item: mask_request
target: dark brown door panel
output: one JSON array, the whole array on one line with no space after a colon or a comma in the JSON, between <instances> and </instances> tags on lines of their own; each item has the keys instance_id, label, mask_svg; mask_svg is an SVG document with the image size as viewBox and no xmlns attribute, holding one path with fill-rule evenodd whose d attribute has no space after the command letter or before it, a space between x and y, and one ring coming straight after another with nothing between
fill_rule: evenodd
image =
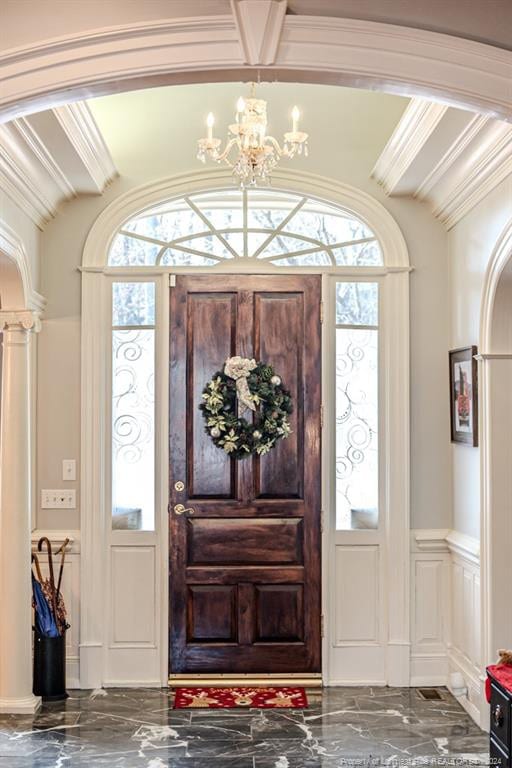
<instances>
[{"instance_id":1,"label":"dark brown door panel","mask_svg":"<svg viewBox=\"0 0 512 768\"><path fill-rule=\"evenodd\" d=\"M170 379L170 671L174 673L295 673L320 672L320 325L319 320L320 280L318 276L249 276L200 275L178 277L171 291ZM292 434L287 440L280 440L268 455L236 462L216 447L205 432L199 405L203 387L227 357L237 354L271 363L293 397ZM173 507L181 503L187 511L179 516Z\"/></svg>"}]
</instances>

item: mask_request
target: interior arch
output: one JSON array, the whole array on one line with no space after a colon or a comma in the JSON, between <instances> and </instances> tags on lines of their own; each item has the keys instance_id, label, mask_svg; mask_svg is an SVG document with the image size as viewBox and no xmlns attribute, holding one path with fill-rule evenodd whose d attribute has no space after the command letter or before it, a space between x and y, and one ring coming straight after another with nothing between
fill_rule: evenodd
<instances>
[{"instance_id":1,"label":"interior arch","mask_svg":"<svg viewBox=\"0 0 512 768\"><path fill-rule=\"evenodd\" d=\"M29 306L32 293L29 271L24 247L22 242L16 234L0 220L0 308L4 310L9 309L19 310Z\"/></svg>"},{"instance_id":2,"label":"interior arch","mask_svg":"<svg viewBox=\"0 0 512 768\"><path fill-rule=\"evenodd\" d=\"M510 474L512 455L510 440L512 404L512 326L510 311L512 304L512 219L505 228L496 245L490 260L483 292L481 319L480 384L482 449L481 454L482 500L481 506L482 596L483 656L485 660L492 660L498 647L505 647L512 631L512 614L503 607L507 605L510 579L510 548L512 544L512 517L510 513L510 499L512 495L512 480Z\"/></svg>"}]
</instances>

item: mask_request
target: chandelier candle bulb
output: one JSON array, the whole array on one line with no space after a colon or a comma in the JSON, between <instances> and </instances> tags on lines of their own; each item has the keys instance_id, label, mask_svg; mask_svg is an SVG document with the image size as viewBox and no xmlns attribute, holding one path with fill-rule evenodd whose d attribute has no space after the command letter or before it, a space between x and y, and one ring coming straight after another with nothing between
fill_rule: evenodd
<instances>
[{"instance_id":1,"label":"chandelier candle bulb","mask_svg":"<svg viewBox=\"0 0 512 768\"><path fill-rule=\"evenodd\" d=\"M292 130L293 134L298 132L298 125L300 116L300 112L297 106L294 106L293 110L292 111L292 122L293 120Z\"/></svg>"},{"instance_id":2,"label":"chandelier candle bulb","mask_svg":"<svg viewBox=\"0 0 512 768\"><path fill-rule=\"evenodd\" d=\"M209 112L207 118L206 122L208 131L207 139L212 140L213 138L213 127L215 120L214 116L212 112Z\"/></svg>"}]
</instances>

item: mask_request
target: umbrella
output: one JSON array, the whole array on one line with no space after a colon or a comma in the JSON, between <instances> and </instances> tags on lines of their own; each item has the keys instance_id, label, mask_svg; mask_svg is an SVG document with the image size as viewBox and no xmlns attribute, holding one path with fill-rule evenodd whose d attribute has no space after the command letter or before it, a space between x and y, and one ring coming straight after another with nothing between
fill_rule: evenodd
<instances>
[{"instance_id":1,"label":"umbrella","mask_svg":"<svg viewBox=\"0 0 512 768\"><path fill-rule=\"evenodd\" d=\"M36 630L41 636L50 637L59 637L59 632L51 608L44 594L40 583L32 572L32 579L33 599L35 611L35 618ZM38 565L35 566L38 570Z\"/></svg>"},{"instance_id":2,"label":"umbrella","mask_svg":"<svg viewBox=\"0 0 512 768\"><path fill-rule=\"evenodd\" d=\"M48 556L49 578L43 578L40 568L37 555L32 554L32 560L35 564L37 575L37 580L32 573L34 600L34 607L36 611L36 627L42 636L53 637L62 636L70 626L66 620L66 609L60 589L62 578L66 549L69 539L64 542L57 552L61 554L61 559L58 584L56 589L54 577L52 545L47 537L42 537L37 544L40 552L44 543L46 545Z\"/></svg>"}]
</instances>

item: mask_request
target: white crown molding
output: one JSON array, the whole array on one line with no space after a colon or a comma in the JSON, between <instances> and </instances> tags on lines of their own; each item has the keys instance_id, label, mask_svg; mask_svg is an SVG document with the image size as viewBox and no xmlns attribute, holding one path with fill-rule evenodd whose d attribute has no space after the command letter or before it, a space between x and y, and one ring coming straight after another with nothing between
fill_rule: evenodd
<instances>
[{"instance_id":1,"label":"white crown molding","mask_svg":"<svg viewBox=\"0 0 512 768\"><path fill-rule=\"evenodd\" d=\"M200 82L255 77L244 60L233 14L153 21L135 25L123 24L51 39L31 45L8 49L0 56L0 116L4 120L54 104L125 90L167 83ZM286 15L274 64L262 73L263 78L340 84L443 100L456 105L512 120L512 52L444 34L376 22L324 17Z\"/></svg>"},{"instance_id":2,"label":"white crown molding","mask_svg":"<svg viewBox=\"0 0 512 768\"><path fill-rule=\"evenodd\" d=\"M270 65L274 63L276 58L287 6L286 0L231 0L231 7L237 28L245 65Z\"/></svg>"},{"instance_id":3,"label":"white crown molding","mask_svg":"<svg viewBox=\"0 0 512 768\"><path fill-rule=\"evenodd\" d=\"M34 156L41 164L55 184L60 189L62 196L66 199L77 196L77 193L72 184L45 145L41 138L34 129L26 117L21 117L12 121L12 125L23 139Z\"/></svg>"},{"instance_id":4,"label":"white crown molding","mask_svg":"<svg viewBox=\"0 0 512 768\"><path fill-rule=\"evenodd\" d=\"M451 553L460 557L470 563L478 566L480 563L480 543L477 539L457 531L451 530L446 538L447 543Z\"/></svg>"},{"instance_id":5,"label":"white crown molding","mask_svg":"<svg viewBox=\"0 0 512 768\"><path fill-rule=\"evenodd\" d=\"M420 200L425 200L431 191L442 179L454 164L488 123L490 119L488 116L476 114L472 119L443 155L436 165L419 186L413 196Z\"/></svg>"},{"instance_id":6,"label":"white crown molding","mask_svg":"<svg viewBox=\"0 0 512 768\"><path fill-rule=\"evenodd\" d=\"M45 223L55 216L57 211L56 205L47 195L47 190L41 189L40 185L29 169L30 159L29 155L23 157L25 168L23 167L14 153L12 135L7 125L0 125L0 178L4 191L13 201L32 221L38 227L42 229Z\"/></svg>"},{"instance_id":7,"label":"white crown molding","mask_svg":"<svg viewBox=\"0 0 512 768\"><path fill-rule=\"evenodd\" d=\"M437 103L418 98L411 99L393 133L378 159L372 171L371 175L384 189L387 194L391 195L408 169L412 164L448 109L447 105Z\"/></svg>"},{"instance_id":8,"label":"white crown molding","mask_svg":"<svg viewBox=\"0 0 512 768\"><path fill-rule=\"evenodd\" d=\"M0 181L5 192L13 201L40 229L57 214L59 205L83 192L87 194L101 194L106 186L118 175L109 151L87 105L81 101L32 117L21 117L0 126Z\"/></svg>"},{"instance_id":9,"label":"white crown molding","mask_svg":"<svg viewBox=\"0 0 512 768\"><path fill-rule=\"evenodd\" d=\"M372 171L373 178L381 184L388 195L410 195L429 204L434 216L440 219L447 229L451 228L512 172L512 124L495 120L483 115L474 115L414 98L405 111Z\"/></svg>"},{"instance_id":10,"label":"white crown molding","mask_svg":"<svg viewBox=\"0 0 512 768\"><path fill-rule=\"evenodd\" d=\"M232 188L232 172L228 169L222 168L183 174L149 183L128 191L115 199L102 211L90 229L84 248L82 266L103 269L106 265L110 243L123 222L140 211L157 203L199 191ZM331 203L338 203L364 220L375 233L382 248L385 266L389 269L409 269L409 257L406 243L402 233L395 220L383 205L374 198L361 190L335 180L309 173L279 169L273 173L273 187L293 191L298 191Z\"/></svg>"},{"instance_id":11,"label":"white crown molding","mask_svg":"<svg viewBox=\"0 0 512 768\"><path fill-rule=\"evenodd\" d=\"M66 135L93 181L100 195L106 187L117 177L118 173L108 148L88 106L85 102L77 102L55 108L53 111Z\"/></svg>"},{"instance_id":12,"label":"white crown molding","mask_svg":"<svg viewBox=\"0 0 512 768\"><path fill-rule=\"evenodd\" d=\"M489 124L484 146L478 147L473 146L468 149L469 157L461 174L455 177L442 198L433 209L433 214L443 222L447 229L451 228L512 172L512 126L507 123L496 121Z\"/></svg>"}]
</instances>

